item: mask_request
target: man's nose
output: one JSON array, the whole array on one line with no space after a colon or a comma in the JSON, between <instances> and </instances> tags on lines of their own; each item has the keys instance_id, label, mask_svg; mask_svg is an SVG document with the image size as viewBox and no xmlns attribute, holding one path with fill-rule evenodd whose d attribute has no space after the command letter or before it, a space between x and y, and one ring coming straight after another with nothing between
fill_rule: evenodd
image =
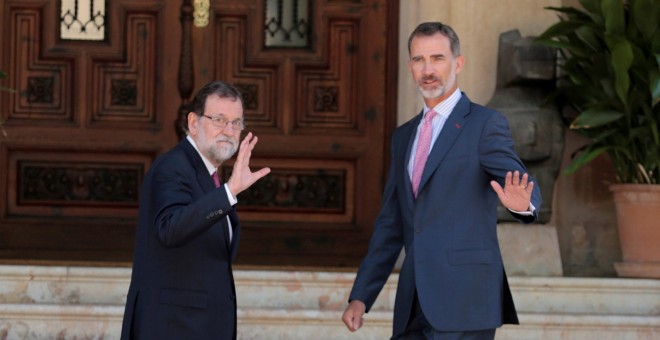
<instances>
[{"instance_id":1,"label":"man's nose","mask_svg":"<svg viewBox=\"0 0 660 340\"><path fill-rule=\"evenodd\" d=\"M432 66L431 63L427 62L424 62L422 66L422 74L427 75L433 74L434 70Z\"/></svg>"}]
</instances>

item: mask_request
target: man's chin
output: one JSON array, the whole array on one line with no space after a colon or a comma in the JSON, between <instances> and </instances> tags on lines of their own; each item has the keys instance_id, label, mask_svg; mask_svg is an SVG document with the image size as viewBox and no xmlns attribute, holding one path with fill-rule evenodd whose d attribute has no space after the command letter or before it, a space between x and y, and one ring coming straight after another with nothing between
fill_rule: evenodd
<instances>
[{"instance_id":1,"label":"man's chin","mask_svg":"<svg viewBox=\"0 0 660 340\"><path fill-rule=\"evenodd\" d=\"M224 160L222 161L230 159L234 155L236 151L233 149L228 149L220 152L219 156L221 156L218 158L224 158Z\"/></svg>"},{"instance_id":2,"label":"man's chin","mask_svg":"<svg viewBox=\"0 0 660 340\"><path fill-rule=\"evenodd\" d=\"M444 94L444 90L442 88L430 90L425 90L420 87L418 87L419 91L424 98L427 99L436 99L440 97Z\"/></svg>"}]
</instances>

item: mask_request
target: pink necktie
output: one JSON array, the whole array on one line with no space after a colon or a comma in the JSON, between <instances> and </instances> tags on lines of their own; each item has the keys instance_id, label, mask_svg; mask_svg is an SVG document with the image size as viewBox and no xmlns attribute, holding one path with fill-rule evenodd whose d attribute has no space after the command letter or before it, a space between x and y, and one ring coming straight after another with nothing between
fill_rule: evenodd
<instances>
[{"instance_id":1,"label":"pink necktie","mask_svg":"<svg viewBox=\"0 0 660 340\"><path fill-rule=\"evenodd\" d=\"M220 187L220 181L219 176L217 171L213 173L212 176L213 179L215 184L215 187L218 188Z\"/></svg>"},{"instance_id":2,"label":"pink necktie","mask_svg":"<svg viewBox=\"0 0 660 340\"><path fill-rule=\"evenodd\" d=\"M431 110L426 113L419 137L413 166L412 187L414 196L417 197L418 190L421 179L428 156L431 144L432 136L432 120L438 114L433 110Z\"/></svg>"}]
</instances>

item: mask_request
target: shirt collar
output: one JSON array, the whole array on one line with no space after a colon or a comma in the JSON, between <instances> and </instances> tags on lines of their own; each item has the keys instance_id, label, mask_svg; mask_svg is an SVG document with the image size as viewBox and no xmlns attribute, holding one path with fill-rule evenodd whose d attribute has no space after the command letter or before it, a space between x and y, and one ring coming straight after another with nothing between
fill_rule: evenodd
<instances>
[{"instance_id":1,"label":"shirt collar","mask_svg":"<svg viewBox=\"0 0 660 340\"><path fill-rule=\"evenodd\" d=\"M433 110L437 112L437 114L443 116L448 117L451 112L461 98L462 97L462 93L459 88L456 88L454 92L447 98L433 107ZM424 104L424 116L431 109Z\"/></svg>"},{"instance_id":2,"label":"shirt collar","mask_svg":"<svg viewBox=\"0 0 660 340\"><path fill-rule=\"evenodd\" d=\"M190 135L187 135L187 139L198 153L202 159L210 175L217 171L216 167L200 152L196 145L196 144L193 139Z\"/></svg>"}]
</instances>

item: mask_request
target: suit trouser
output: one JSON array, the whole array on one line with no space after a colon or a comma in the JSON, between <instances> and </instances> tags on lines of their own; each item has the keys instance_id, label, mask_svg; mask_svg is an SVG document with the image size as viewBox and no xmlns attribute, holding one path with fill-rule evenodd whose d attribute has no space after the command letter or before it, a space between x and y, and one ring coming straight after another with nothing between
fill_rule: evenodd
<instances>
[{"instance_id":1,"label":"suit trouser","mask_svg":"<svg viewBox=\"0 0 660 340\"><path fill-rule=\"evenodd\" d=\"M416 290L415 290L412 309L410 315L410 319L404 333L393 336L391 340L419 340L423 339L432 340L493 340L495 336L496 330L492 329L475 331L455 332L442 332L433 328L425 317L421 308Z\"/></svg>"}]
</instances>

